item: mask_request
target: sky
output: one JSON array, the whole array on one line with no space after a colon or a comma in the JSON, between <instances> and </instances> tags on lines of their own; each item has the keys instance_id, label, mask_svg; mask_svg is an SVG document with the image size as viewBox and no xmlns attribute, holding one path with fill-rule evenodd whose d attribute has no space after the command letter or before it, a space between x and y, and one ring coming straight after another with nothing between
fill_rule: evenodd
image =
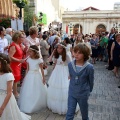
<instances>
[{"instance_id":1,"label":"sky","mask_svg":"<svg viewBox=\"0 0 120 120\"><path fill-rule=\"evenodd\" d=\"M76 10L80 8L84 8L83 9L91 6L101 10L113 10L114 4L116 2L120 2L120 0L61 0L61 2L65 8L66 10L68 8L70 10Z\"/></svg>"}]
</instances>

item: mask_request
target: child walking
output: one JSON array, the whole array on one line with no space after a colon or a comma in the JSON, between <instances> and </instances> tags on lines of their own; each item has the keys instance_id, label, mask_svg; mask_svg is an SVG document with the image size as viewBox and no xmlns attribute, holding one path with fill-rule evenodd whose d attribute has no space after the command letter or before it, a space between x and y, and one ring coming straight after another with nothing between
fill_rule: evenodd
<instances>
[{"instance_id":1,"label":"child walking","mask_svg":"<svg viewBox=\"0 0 120 120\"><path fill-rule=\"evenodd\" d=\"M57 47L54 51L54 54L53 54L55 61L55 66L53 71L49 79L48 83L49 85L47 93L47 102L48 108L52 110L52 112L60 114L66 114L67 110L67 104L68 92L69 82L68 75L69 77L68 70L68 66L67 66L68 64L71 60L67 54L66 53L66 49L63 43L59 43L58 42Z\"/></svg>"},{"instance_id":2,"label":"child walking","mask_svg":"<svg viewBox=\"0 0 120 120\"><path fill-rule=\"evenodd\" d=\"M29 51L29 56L30 56L27 60L28 65L27 68L27 72L25 78L24 78L22 86L20 92L20 96L18 102L21 112L22 111L26 113L33 113L37 112L42 109L45 108L46 108L47 104L47 94L44 75L43 66L43 61L44 60L40 59L39 52L39 50L37 46L33 45L32 46L31 45L29 49L28 53Z\"/></svg>"},{"instance_id":3,"label":"child walking","mask_svg":"<svg viewBox=\"0 0 120 120\"><path fill-rule=\"evenodd\" d=\"M88 115L88 100L90 93L91 91L92 93L94 77L94 72L93 65L86 61L89 59L90 54L90 50L88 46L84 43L79 43L79 44L75 46L73 52L75 60L74 60L68 64L69 73L70 77L69 93L68 100L68 109L66 117L66 120L72 120L74 119L75 111L77 103L79 104L80 109L82 117L82 120L89 120Z\"/></svg>"},{"instance_id":4,"label":"child walking","mask_svg":"<svg viewBox=\"0 0 120 120\"><path fill-rule=\"evenodd\" d=\"M31 117L21 112L20 111L18 107L14 96L12 92L12 88L14 79L14 77L11 71L11 68L9 67L10 61L8 57L6 56L8 55L0 54L0 120L27 120L31 119Z\"/></svg>"}]
</instances>

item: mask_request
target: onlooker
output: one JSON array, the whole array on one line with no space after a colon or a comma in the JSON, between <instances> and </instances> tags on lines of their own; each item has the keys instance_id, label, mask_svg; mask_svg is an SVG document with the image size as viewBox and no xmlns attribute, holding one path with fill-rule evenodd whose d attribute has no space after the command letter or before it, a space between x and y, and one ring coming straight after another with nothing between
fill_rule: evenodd
<instances>
[{"instance_id":1,"label":"onlooker","mask_svg":"<svg viewBox=\"0 0 120 120\"><path fill-rule=\"evenodd\" d=\"M70 40L67 36L64 40L64 42L66 46L67 55L69 55L69 56L72 61L72 45Z\"/></svg>"},{"instance_id":2,"label":"onlooker","mask_svg":"<svg viewBox=\"0 0 120 120\"><path fill-rule=\"evenodd\" d=\"M119 77L118 73L118 69L120 66L120 35L118 32L115 36L116 42L115 40L112 44L111 51L111 61L113 61L114 68L113 72L114 72L116 77L118 78Z\"/></svg>"},{"instance_id":3,"label":"onlooker","mask_svg":"<svg viewBox=\"0 0 120 120\"><path fill-rule=\"evenodd\" d=\"M36 26L32 26L31 28L30 26L29 32L29 36L27 38L26 46L31 47L29 46L34 45L38 46L41 59L42 57L40 47L40 42L38 37L37 39L38 35L38 28Z\"/></svg>"},{"instance_id":4,"label":"onlooker","mask_svg":"<svg viewBox=\"0 0 120 120\"><path fill-rule=\"evenodd\" d=\"M74 46L75 38L74 40L74 35L71 35L70 40L72 44L72 48Z\"/></svg>"},{"instance_id":5,"label":"onlooker","mask_svg":"<svg viewBox=\"0 0 120 120\"><path fill-rule=\"evenodd\" d=\"M59 39L60 38L56 37L55 38L52 45L52 52L56 47L57 43L59 43Z\"/></svg>"},{"instance_id":6,"label":"onlooker","mask_svg":"<svg viewBox=\"0 0 120 120\"><path fill-rule=\"evenodd\" d=\"M5 37L8 41L8 45L10 45L12 42L12 35L13 33L12 28L8 28L6 29L6 33Z\"/></svg>"},{"instance_id":7,"label":"onlooker","mask_svg":"<svg viewBox=\"0 0 120 120\"><path fill-rule=\"evenodd\" d=\"M79 43L83 43L85 41L82 39L82 35L78 35L80 36L77 36L74 43L74 47Z\"/></svg>"},{"instance_id":8,"label":"onlooker","mask_svg":"<svg viewBox=\"0 0 120 120\"><path fill-rule=\"evenodd\" d=\"M3 53L8 54L8 42L6 38L4 37L6 33L5 32L5 28L1 26L0 27L0 53Z\"/></svg>"},{"instance_id":9,"label":"onlooker","mask_svg":"<svg viewBox=\"0 0 120 120\"><path fill-rule=\"evenodd\" d=\"M53 51L52 46L55 39L57 37L60 39L57 35L57 31L54 31L53 35L49 37L48 42L50 46L50 56L52 52Z\"/></svg>"},{"instance_id":10,"label":"onlooker","mask_svg":"<svg viewBox=\"0 0 120 120\"><path fill-rule=\"evenodd\" d=\"M113 42L115 42L115 28L113 28L112 27L111 32L108 38L108 46L107 47L108 51L108 55L109 63L108 70L113 70L114 68L113 61L111 59L111 47Z\"/></svg>"},{"instance_id":11,"label":"onlooker","mask_svg":"<svg viewBox=\"0 0 120 120\"><path fill-rule=\"evenodd\" d=\"M42 39L40 43L41 49L41 53L44 61L44 65L47 66L47 62L49 54L49 51L50 45L48 45L47 40L48 36L47 38L47 35L43 34L45 35L42 36L43 40Z\"/></svg>"},{"instance_id":12,"label":"onlooker","mask_svg":"<svg viewBox=\"0 0 120 120\"><path fill-rule=\"evenodd\" d=\"M85 37L84 39L84 43L90 48L90 57L92 55L92 51L90 42L90 38L89 37Z\"/></svg>"},{"instance_id":13,"label":"onlooker","mask_svg":"<svg viewBox=\"0 0 120 120\"><path fill-rule=\"evenodd\" d=\"M17 99L19 96L19 95L17 91L17 83L20 81L21 77L21 63L25 62L24 61L23 56L23 49L21 43L23 42L24 38L23 34L21 33L23 32L17 31L19 32L15 32L13 35L12 39L13 41L9 48L9 56L11 60L10 67L11 65L13 76L14 74L15 81L14 79L13 89L13 93Z\"/></svg>"},{"instance_id":14,"label":"onlooker","mask_svg":"<svg viewBox=\"0 0 120 120\"><path fill-rule=\"evenodd\" d=\"M98 56L98 52L97 47L98 49L98 42L97 37L94 33L92 36L92 39L90 40L92 51L92 57L91 55L92 59L92 63L95 64L96 63L96 59Z\"/></svg>"}]
</instances>

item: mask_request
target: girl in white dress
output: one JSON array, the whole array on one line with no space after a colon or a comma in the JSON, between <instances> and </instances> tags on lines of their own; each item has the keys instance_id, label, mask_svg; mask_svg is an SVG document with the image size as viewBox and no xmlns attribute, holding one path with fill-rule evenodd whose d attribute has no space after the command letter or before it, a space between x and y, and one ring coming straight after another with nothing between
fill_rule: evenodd
<instances>
[{"instance_id":1,"label":"girl in white dress","mask_svg":"<svg viewBox=\"0 0 120 120\"><path fill-rule=\"evenodd\" d=\"M12 75L11 70L9 66L9 62L10 62L7 56L5 55L0 55L0 120L27 120L31 119L31 117L21 112L20 111L18 107L14 96L12 92L12 88L14 79L13 73Z\"/></svg>"},{"instance_id":2,"label":"girl in white dress","mask_svg":"<svg viewBox=\"0 0 120 120\"><path fill-rule=\"evenodd\" d=\"M21 112L22 111L26 113L33 113L37 112L42 109L45 108L46 108L47 104L47 94L44 75L43 66L43 60L39 58L39 50L37 46L36 45L32 45L32 47L31 45L29 49L28 53L29 51L29 56L30 56L27 60L28 65L27 70L28 72L26 74L25 78L24 78L22 86L20 90L20 96L18 102Z\"/></svg>"},{"instance_id":3,"label":"girl in white dress","mask_svg":"<svg viewBox=\"0 0 120 120\"><path fill-rule=\"evenodd\" d=\"M69 81L68 76L69 76L68 71L68 62L72 61L71 60L67 54L66 55L66 50L65 46L61 43L58 43L57 46L56 50L54 51L55 65L54 69L50 77L48 82L49 86L47 92L47 102L48 108L52 110L52 112L60 114L66 114L67 110L67 106L68 92Z\"/></svg>"}]
</instances>

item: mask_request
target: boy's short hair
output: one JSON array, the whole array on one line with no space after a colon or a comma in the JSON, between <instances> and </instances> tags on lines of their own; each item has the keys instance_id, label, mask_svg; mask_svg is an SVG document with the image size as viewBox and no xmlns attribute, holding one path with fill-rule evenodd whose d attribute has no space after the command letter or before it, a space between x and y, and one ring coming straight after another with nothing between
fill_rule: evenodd
<instances>
[{"instance_id":1,"label":"boy's short hair","mask_svg":"<svg viewBox=\"0 0 120 120\"><path fill-rule=\"evenodd\" d=\"M80 43L76 45L73 50L75 54L76 53L78 52L83 54L84 56L84 61L87 61L89 59L90 53L90 49L86 43Z\"/></svg>"}]
</instances>

